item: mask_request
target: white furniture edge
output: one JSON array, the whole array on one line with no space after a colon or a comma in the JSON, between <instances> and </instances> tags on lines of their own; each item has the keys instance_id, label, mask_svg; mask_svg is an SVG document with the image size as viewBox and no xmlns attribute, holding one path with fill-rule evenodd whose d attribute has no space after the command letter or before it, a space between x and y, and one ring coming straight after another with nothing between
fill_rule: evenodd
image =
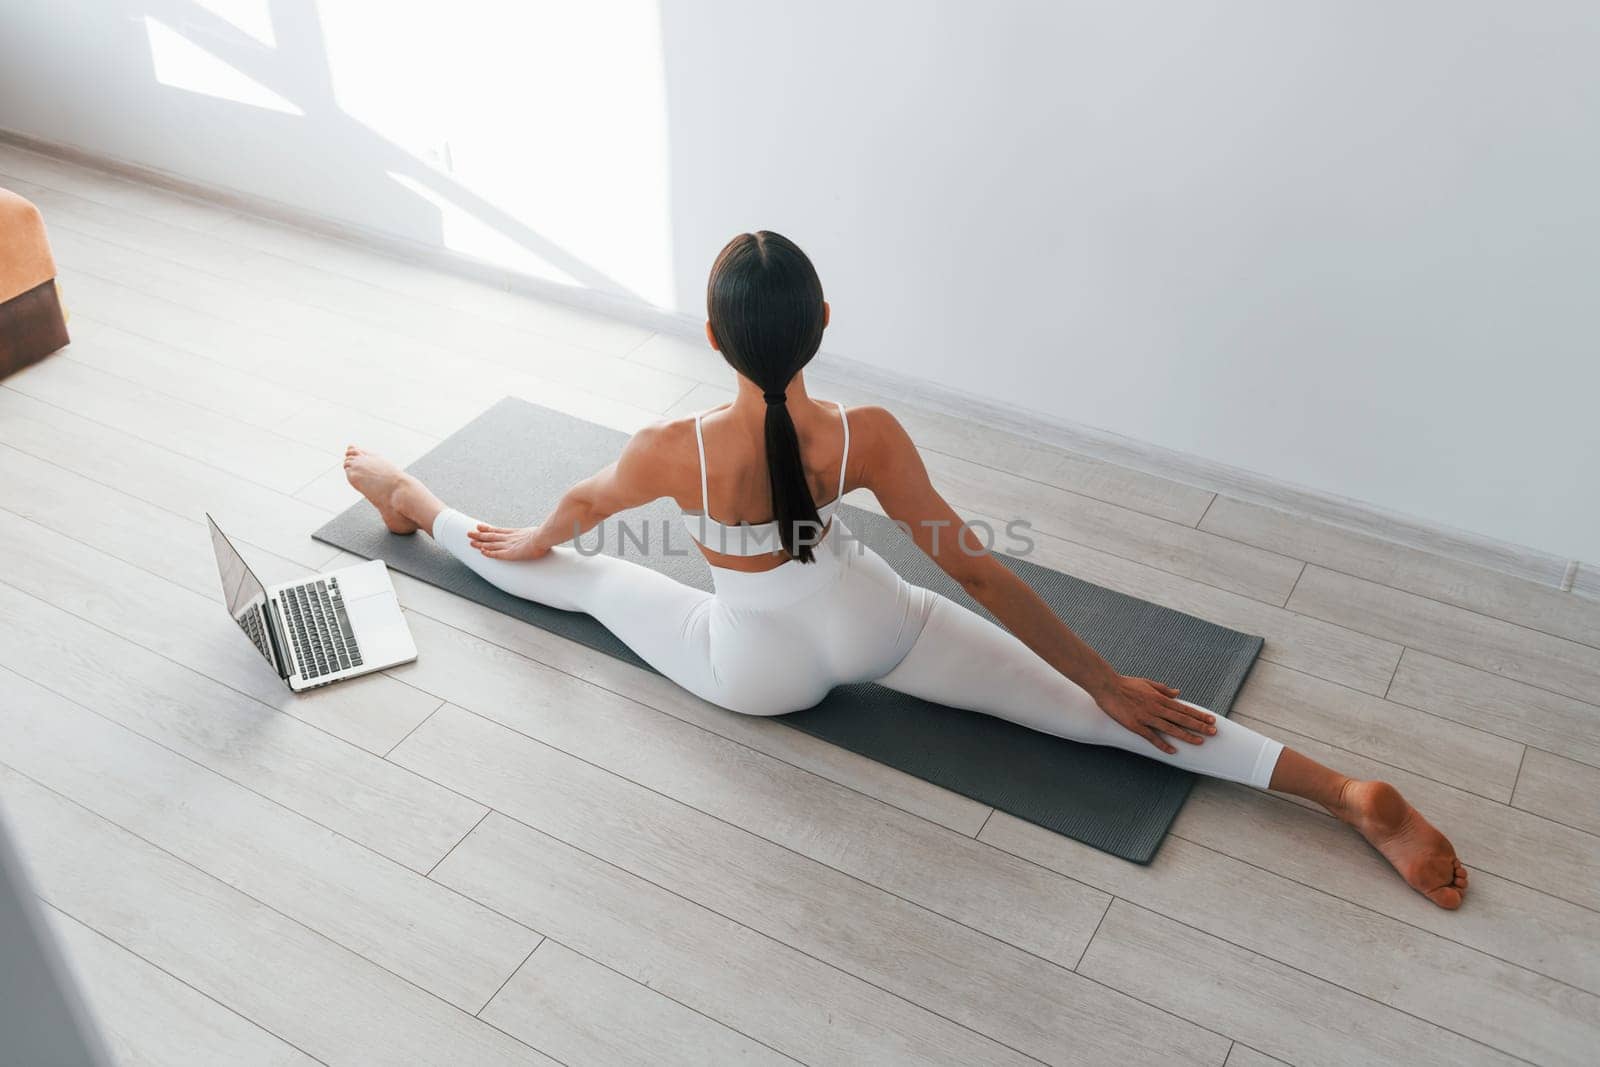
<instances>
[{"instance_id":1,"label":"white furniture edge","mask_svg":"<svg viewBox=\"0 0 1600 1067\"><path fill-rule=\"evenodd\" d=\"M1599 567L1447 526L1341 496L930 383L823 350L818 356L811 375L817 380L847 383L930 410L993 427L1052 447L1306 517L1587 596L1600 598ZM225 208L508 290L581 308L672 335L698 339L704 327L698 319L627 298L562 284L517 272L458 253L342 222L266 198L204 183L71 145L0 127L0 142Z\"/></svg>"}]
</instances>

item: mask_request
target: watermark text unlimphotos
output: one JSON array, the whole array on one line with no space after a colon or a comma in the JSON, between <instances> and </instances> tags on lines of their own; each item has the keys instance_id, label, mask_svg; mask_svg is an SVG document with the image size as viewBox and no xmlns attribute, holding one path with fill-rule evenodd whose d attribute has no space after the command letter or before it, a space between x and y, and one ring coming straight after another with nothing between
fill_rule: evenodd
<instances>
[{"instance_id":1,"label":"watermark text unlimphotos","mask_svg":"<svg viewBox=\"0 0 1600 1067\"><path fill-rule=\"evenodd\" d=\"M890 519L905 535L916 540L918 527L925 533L930 553L936 556L952 547L966 555L979 556L994 551L1023 558L1031 554L1036 543L1029 533L1033 527L1026 519L1013 519L1005 523L998 534L995 525L982 519L953 522L949 520L924 520L915 525ZM641 555L686 556L694 550L694 544L683 524L672 519L635 519L609 521L570 542L580 554L592 556L609 552L622 558L633 552ZM748 556L782 549L776 523L725 527L715 522L703 523L698 516L689 515L686 520L692 527L700 522L701 542L712 551ZM862 555L869 547L866 541L841 523L835 531L819 523L797 522L797 545L816 547L825 541L836 551L852 550Z\"/></svg>"}]
</instances>

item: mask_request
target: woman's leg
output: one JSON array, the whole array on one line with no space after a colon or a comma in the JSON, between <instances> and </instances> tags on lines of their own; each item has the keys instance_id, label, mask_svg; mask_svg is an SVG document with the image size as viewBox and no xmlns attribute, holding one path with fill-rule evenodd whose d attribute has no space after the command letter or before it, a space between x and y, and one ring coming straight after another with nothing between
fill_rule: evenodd
<instances>
[{"instance_id":1,"label":"woman's leg","mask_svg":"<svg viewBox=\"0 0 1600 1067\"><path fill-rule=\"evenodd\" d=\"M1217 733L1200 745L1176 744L1177 753L1167 755L1102 712L1089 694L1036 655L1011 633L949 599L939 595L910 653L879 684L936 702L996 716L1045 733L1085 743L1117 747L1195 772L1266 788L1283 745L1219 715L1216 722Z\"/></svg>"},{"instance_id":2,"label":"woman's leg","mask_svg":"<svg viewBox=\"0 0 1600 1067\"><path fill-rule=\"evenodd\" d=\"M1175 754L1167 755L1105 714L1085 691L1057 671L1005 629L940 595L911 651L879 684L936 702L1003 718L1042 732L1082 742L1120 748L1193 772L1312 799L1355 828L1383 853L1409 883L1444 908L1458 907L1468 879L1447 840L1386 783L1357 781L1339 773L1243 725L1218 715L1215 734L1198 745L1179 743Z\"/></svg>"},{"instance_id":3,"label":"woman's leg","mask_svg":"<svg viewBox=\"0 0 1600 1067\"><path fill-rule=\"evenodd\" d=\"M486 580L513 595L559 609L589 613L660 673L704 699L727 706L710 660L710 594L628 561L603 555L586 555L562 546L540 559L517 561L489 559L470 544L468 533L478 521L447 507L421 483L385 459L353 447L347 453L345 466L353 485L377 506L387 526L396 533L429 532L438 544Z\"/></svg>"}]
</instances>

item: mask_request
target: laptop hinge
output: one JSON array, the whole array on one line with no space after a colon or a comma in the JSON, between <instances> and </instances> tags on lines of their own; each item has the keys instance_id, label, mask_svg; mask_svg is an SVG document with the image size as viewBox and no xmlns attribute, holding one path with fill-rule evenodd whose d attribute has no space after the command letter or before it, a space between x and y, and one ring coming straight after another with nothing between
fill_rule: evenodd
<instances>
[{"instance_id":1,"label":"laptop hinge","mask_svg":"<svg viewBox=\"0 0 1600 1067\"><path fill-rule=\"evenodd\" d=\"M277 668L281 678L286 680L291 676L290 663L287 651L287 642L279 625L279 611L277 599L269 593L263 606L263 613L266 617L269 639L273 649Z\"/></svg>"}]
</instances>

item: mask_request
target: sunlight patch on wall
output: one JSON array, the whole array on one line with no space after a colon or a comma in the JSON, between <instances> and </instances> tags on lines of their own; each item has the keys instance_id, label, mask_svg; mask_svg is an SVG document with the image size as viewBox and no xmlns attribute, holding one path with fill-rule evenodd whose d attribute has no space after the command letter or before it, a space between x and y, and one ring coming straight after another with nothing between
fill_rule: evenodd
<instances>
[{"instance_id":1,"label":"sunlight patch on wall","mask_svg":"<svg viewBox=\"0 0 1600 1067\"><path fill-rule=\"evenodd\" d=\"M510 266L537 261L586 287L628 294L670 308L673 291L665 89L659 14L656 0L620 0L604 4L459 0L445 8L432 3L385 6L380 23L366 0L321 0L319 7L337 106L471 195L459 198L420 192L447 213L450 248ZM475 197L493 208L475 214L462 208Z\"/></svg>"},{"instance_id":2,"label":"sunlight patch on wall","mask_svg":"<svg viewBox=\"0 0 1600 1067\"><path fill-rule=\"evenodd\" d=\"M300 108L246 75L186 37L150 16L144 18L155 75L162 85L237 103L298 116L303 114Z\"/></svg>"},{"instance_id":3,"label":"sunlight patch on wall","mask_svg":"<svg viewBox=\"0 0 1600 1067\"><path fill-rule=\"evenodd\" d=\"M427 201L438 210L443 243L446 248L485 262L533 276L575 286L580 284L578 279L567 273L501 230L475 216L472 212L405 175L389 172L388 177L415 195Z\"/></svg>"},{"instance_id":4,"label":"sunlight patch on wall","mask_svg":"<svg viewBox=\"0 0 1600 1067\"><path fill-rule=\"evenodd\" d=\"M269 0L190 0L197 6L204 9L265 46L273 48L276 44L276 34L273 26Z\"/></svg>"}]
</instances>

